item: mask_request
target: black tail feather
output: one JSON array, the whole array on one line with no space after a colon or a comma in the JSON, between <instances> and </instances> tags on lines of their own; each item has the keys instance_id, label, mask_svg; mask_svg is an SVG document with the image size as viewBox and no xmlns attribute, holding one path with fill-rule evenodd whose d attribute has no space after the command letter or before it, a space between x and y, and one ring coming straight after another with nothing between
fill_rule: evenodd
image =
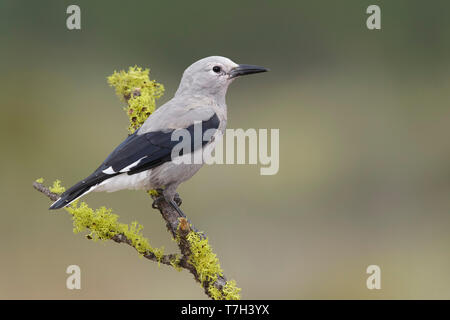
<instances>
[{"instance_id":1,"label":"black tail feather","mask_svg":"<svg viewBox=\"0 0 450 320\"><path fill-rule=\"evenodd\" d=\"M62 208L68 205L91 190L91 188L95 186L105 180L115 175L107 175L96 171L92 175L81 181L76 184L63 193L60 198L51 205L49 209L51 210L58 209Z\"/></svg>"},{"instance_id":2,"label":"black tail feather","mask_svg":"<svg viewBox=\"0 0 450 320\"><path fill-rule=\"evenodd\" d=\"M75 200L80 197L84 194L88 192L92 186L84 186L82 187L72 191L72 188L62 194L60 198L51 205L49 209L51 210L58 209L62 208L68 205Z\"/></svg>"}]
</instances>

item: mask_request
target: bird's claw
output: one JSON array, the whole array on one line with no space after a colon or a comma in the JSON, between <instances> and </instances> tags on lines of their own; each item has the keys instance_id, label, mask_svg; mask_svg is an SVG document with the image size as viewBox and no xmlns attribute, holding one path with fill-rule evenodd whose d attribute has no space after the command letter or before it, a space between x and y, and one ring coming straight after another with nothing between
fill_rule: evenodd
<instances>
[{"instance_id":1,"label":"bird's claw","mask_svg":"<svg viewBox=\"0 0 450 320\"><path fill-rule=\"evenodd\" d=\"M157 197L156 197L153 202L152 204L152 208L154 209L158 209L159 208L159 204L163 199L164 201L164 197L161 195Z\"/></svg>"},{"instance_id":2,"label":"bird's claw","mask_svg":"<svg viewBox=\"0 0 450 320\"><path fill-rule=\"evenodd\" d=\"M181 206L182 202L182 200L177 192L174 196L174 200L177 205L180 206Z\"/></svg>"},{"instance_id":3,"label":"bird's claw","mask_svg":"<svg viewBox=\"0 0 450 320\"><path fill-rule=\"evenodd\" d=\"M156 190L158 194L155 198L154 196L154 200L152 204L152 208L154 209L158 209L160 201L164 200L163 191L163 189L155 189L155 192Z\"/></svg>"}]
</instances>

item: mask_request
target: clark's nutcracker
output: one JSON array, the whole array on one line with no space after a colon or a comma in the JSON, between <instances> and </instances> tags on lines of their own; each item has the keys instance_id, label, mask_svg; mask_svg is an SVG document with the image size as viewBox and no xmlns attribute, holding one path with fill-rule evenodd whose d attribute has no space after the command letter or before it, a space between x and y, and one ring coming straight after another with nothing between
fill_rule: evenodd
<instances>
[{"instance_id":1,"label":"clark's nutcracker","mask_svg":"<svg viewBox=\"0 0 450 320\"><path fill-rule=\"evenodd\" d=\"M173 141L172 134L176 129L187 129L191 134L194 130L194 125L200 122L203 133L209 129L216 129L214 134L209 140L193 146L190 156L200 152L207 148L213 149L217 138L221 137L225 131L227 119L227 107L225 101L226 91L231 82L238 76L269 71L265 68L251 65L237 64L227 58L218 56L213 56L199 60L187 68L183 74L179 87L173 98L155 111L136 132L126 138L91 175L76 184L62 194L60 198L51 205L50 209L58 209L66 206L75 200L92 191L104 191L111 192L126 189L163 189L162 194L165 200L173 206L181 216L185 216L174 200L177 186L190 178L201 168L202 164L195 163L189 164L172 161L172 150L180 141Z\"/></svg>"}]
</instances>

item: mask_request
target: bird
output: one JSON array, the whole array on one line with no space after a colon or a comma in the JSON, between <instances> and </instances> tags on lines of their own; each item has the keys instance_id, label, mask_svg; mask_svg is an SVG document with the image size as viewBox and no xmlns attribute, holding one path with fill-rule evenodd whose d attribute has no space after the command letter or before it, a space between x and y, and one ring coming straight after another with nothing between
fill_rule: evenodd
<instances>
[{"instance_id":1,"label":"bird","mask_svg":"<svg viewBox=\"0 0 450 320\"><path fill-rule=\"evenodd\" d=\"M227 119L226 93L229 86L236 78L246 75L270 71L266 68L257 65L237 64L228 58L220 56L211 56L199 60L190 65L183 73L179 86L173 98L155 110L147 119L142 126L117 146L94 172L68 189L50 206L50 210L59 209L67 206L81 197L93 191L98 192L104 191L111 192L127 189L138 190L147 190L156 189L161 190L161 196L177 211L180 216L186 217L176 200L176 189L183 182L189 179L202 167L203 163L180 161L181 157L195 157L200 152L213 150L217 141L222 137L226 129ZM203 134L210 129L215 133L200 143L191 143L192 149L183 150L179 153L173 152L180 140L173 139L173 135L181 130L185 130L192 134L199 124Z\"/></svg>"}]
</instances>

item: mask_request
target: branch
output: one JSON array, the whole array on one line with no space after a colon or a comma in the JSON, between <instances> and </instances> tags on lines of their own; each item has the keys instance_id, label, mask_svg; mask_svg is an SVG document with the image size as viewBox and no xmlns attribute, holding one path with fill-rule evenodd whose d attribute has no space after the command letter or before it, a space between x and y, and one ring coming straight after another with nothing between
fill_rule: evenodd
<instances>
[{"instance_id":1,"label":"branch","mask_svg":"<svg viewBox=\"0 0 450 320\"><path fill-rule=\"evenodd\" d=\"M157 207L166 223L167 228L177 243L181 253L181 257L177 254L160 254L155 250L146 250L143 252L136 237L128 236L123 233L115 233L115 229L108 230L109 238L99 237L104 240L108 239L131 246L149 260L173 267L177 269L186 269L192 274L197 282L201 284L206 295L213 299L240 299L239 293L240 289L236 287L234 281L227 281L218 263L218 260L212 252L205 235L197 230L186 218L180 217L177 211L161 196L153 191L152 196L154 200L154 207ZM35 180L33 187L53 201L57 200L59 196L41 183ZM92 230L96 223L92 223L85 226L87 228ZM66 209L73 215L75 220L76 211L71 211L71 209ZM93 239L89 234L86 238ZM73 206L73 208L82 208Z\"/></svg>"}]
</instances>

